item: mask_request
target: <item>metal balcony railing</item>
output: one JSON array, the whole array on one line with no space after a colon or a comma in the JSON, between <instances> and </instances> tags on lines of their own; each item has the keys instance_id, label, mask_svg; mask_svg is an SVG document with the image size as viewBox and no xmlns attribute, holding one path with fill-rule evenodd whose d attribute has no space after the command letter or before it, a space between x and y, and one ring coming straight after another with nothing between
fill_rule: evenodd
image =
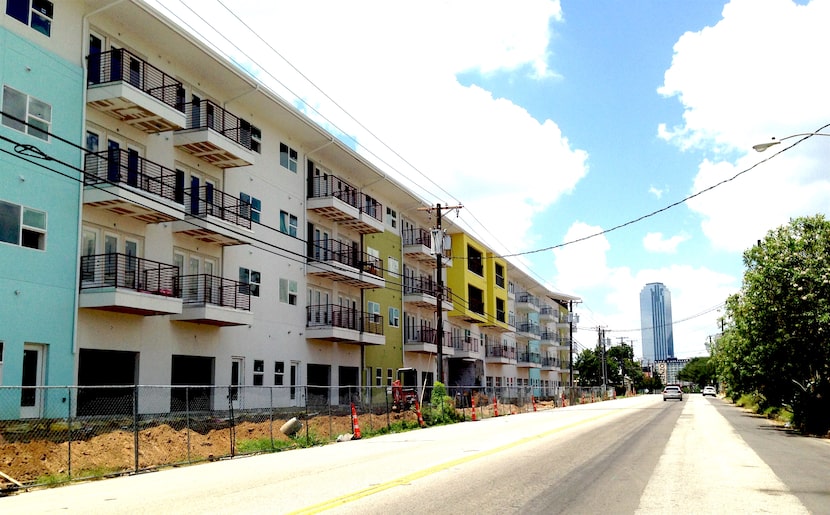
<instances>
[{"instance_id":1,"label":"metal balcony railing","mask_svg":"<svg viewBox=\"0 0 830 515\"><path fill-rule=\"evenodd\" d=\"M405 343L420 343L435 344L436 342L437 331L435 328L425 327L407 327L405 330ZM452 337L451 333L448 331L444 331L442 338L442 346L448 348L453 346Z\"/></svg>"},{"instance_id":2,"label":"metal balcony railing","mask_svg":"<svg viewBox=\"0 0 830 515\"><path fill-rule=\"evenodd\" d=\"M519 352L518 362L525 363L530 363L541 364L541 355L537 353L528 352Z\"/></svg>"},{"instance_id":3,"label":"metal balcony railing","mask_svg":"<svg viewBox=\"0 0 830 515\"><path fill-rule=\"evenodd\" d=\"M560 338L558 333L549 331L544 331L539 334L541 340L550 341L556 343L558 343Z\"/></svg>"},{"instance_id":4,"label":"metal balcony railing","mask_svg":"<svg viewBox=\"0 0 830 515\"><path fill-rule=\"evenodd\" d=\"M210 129L241 145L248 150L252 150L252 131L250 123L240 118L211 101L206 99L186 103L187 129Z\"/></svg>"},{"instance_id":5,"label":"metal balcony railing","mask_svg":"<svg viewBox=\"0 0 830 515\"><path fill-rule=\"evenodd\" d=\"M559 310L549 305L544 305L540 307L540 315L545 317L545 315L554 317L558 319L559 317Z\"/></svg>"},{"instance_id":6,"label":"metal balcony railing","mask_svg":"<svg viewBox=\"0 0 830 515\"><path fill-rule=\"evenodd\" d=\"M429 230L421 228L402 229L402 238L404 246L411 245L421 245L427 247L432 248L432 237ZM445 248L442 252L443 257L449 259L452 255L451 249Z\"/></svg>"},{"instance_id":7,"label":"metal balcony railing","mask_svg":"<svg viewBox=\"0 0 830 515\"><path fill-rule=\"evenodd\" d=\"M208 184L194 189L188 189L184 191L189 198L188 214L197 217L213 216L230 223L247 229L251 228L251 204L243 201L236 197L227 194Z\"/></svg>"},{"instance_id":8,"label":"metal balcony railing","mask_svg":"<svg viewBox=\"0 0 830 515\"><path fill-rule=\"evenodd\" d=\"M492 346L487 346L485 350L486 357L500 357L507 358L512 360L516 360L516 349L515 347L499 345L494 345Z\"/></svg>"},{"instance_id":9,"label":"metal balcony railing","mask_svg":"<svg viewBox=\"0 0 830 515\"><path fill-rule=\"evenodd\" d=\"M248 284L208 274L185 275L178 278L178 287L185 305L212 305L250 311L250 292Z\"/></svg>"},{"instance_id":10,"label":"metal balcony railing","mask_svg":"<svg viewBox=\"0 0 830 515\"><path fill-rule=\"evenodd\" d=\"M308 198L336 198L381 222L383 218L382 213L382 204L372 197L359 191L359 189L346 181L334 175L328 174L314 176L309 178Z\"/></svg>"},{"instance_id":11,"label":"metal balcony railing","mask_svg":"<svg viewBox=\"0 0 830 515\"><path fill-rule=\"evenodd\" d=\"M539 324L534 322L524 321L519 323L516 327L517 332L527 333L536 336L541 336L541 329Z\"/></svg>"},{"instance_id":12,"label":"metal balcony railing","mask_svg":"<svg viewBox=\"0 0 830 515\"><path fill-rule=\"evenodd\" d=\"M319 261L334 261L365 272L380 278L384 277L381 258L364 252L350 243L334 239L319 239L314 241L309 250L309 257Z\"/></svg>"},{"instance_id":13,"label":"metal balcony railing","mask_svg":"<svg viewBox=\"0 0 830 515\"><path fill-rule=\"evenodd\" d=\"M103 183L122 184L127 185L177 203L183 204L184 191L183 184L184 178L182 174L141 157L134 151L113 148L104 151L86 154L84 169L85 173L84 184L89 185Z\"/></svg>"},{"instance_id":14,"label":"metal balcony railing","mask_svg":"<svg viewBox=\"0 0 830 515\"><path fill-rule=\"evenodd\" d=\"M348 329L380 335L384 335L384 320L382 316L378 314L370 313L347 307L333 304L324 304L320 305L311 305L307 307L307 327L335 327Z\"/></svg>"},{"instance_id":15,"label":"metal balcony railing","mask_svg":"<svg viewBox=\"0 0 830 515\"><path fill-rule=\"evenodd\" d=\"M526 292L516 293L516 303L528 303L537 307L539 307L540 303L539 299L535 296L531 294Z\"/></svg>"},{"instance_id":16,"label":"metal balcony railing","mask_svg":"<svg viewBox=\"0 0 830 515\"><path fill-rule=\"evenodd\" d=\"M152 65L125 49L117 49L87 56L88 76L88 82L90 86L123 81L181 112L185 112L184 93L184 88L181 82Z\"/></svg>"},{"instance_id":17,"label":"metal balcony railing","mask_svg":"<svg viewBox=\"0 0 830 515\"><path fill-rule=\"evenodd\" d=\"M406 277L404 281L404 294L424 294L437 297L438 293L442 293L442 299L445 301L451 301L451 289L443 284L440 288L435 280L427 276L422 276L418 277Z\"/></svg>"},{"instance_id":18,"label":"metal balcony railing","mask_svg":"<svg viewBox=\"0 0 830 515\"><path fill-rule=\"evenodd\" d=\"M477 338L470 336L457 336L452 339L454 349L459 350L459 351L476 352L479 350L480 340Z\"/></svg>"},{"instance_id":19,"label":"metal balcony railing","mask_svg":"<svg viewBox=\"0 0 830 515\"><path fill-rule=\"evenodd\" d=\"M97 255L82 256L80 270L80 291L98 288L112 287L129 289L140 292L169 297L180 297L178 283L179 267L125 254L110 253Z\"/></svg>"}]
</instances>

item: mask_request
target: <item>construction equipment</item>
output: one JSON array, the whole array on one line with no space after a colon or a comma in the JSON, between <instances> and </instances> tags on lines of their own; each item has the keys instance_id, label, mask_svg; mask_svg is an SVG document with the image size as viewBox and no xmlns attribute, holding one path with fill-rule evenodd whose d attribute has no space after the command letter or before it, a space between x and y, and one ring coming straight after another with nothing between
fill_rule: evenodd
<instances>
[{"instance_id":1,"label":"construction equipment","mask_svg":"<svg viewBox=\"0 0 830 515\"><path fill-rule=\"evenodd\" d=\"M403 368L398 370L398 378L392 384L392 396L393 398L392 411L397 412L408 410L415 406L417 400L416 371L412 368Z\"/></svg>"}]
</instances>

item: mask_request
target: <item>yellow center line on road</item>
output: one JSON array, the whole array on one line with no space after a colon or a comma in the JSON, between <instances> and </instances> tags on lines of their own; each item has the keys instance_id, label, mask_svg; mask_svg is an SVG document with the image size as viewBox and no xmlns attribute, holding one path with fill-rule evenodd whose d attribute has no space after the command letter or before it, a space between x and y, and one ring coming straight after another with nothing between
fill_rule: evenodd
<instances>
[{"instance_id":1,"label":"yellow center line on road","mask_svg":"<svg viewBox=\"0 0 830 515\"><path fill-rule=\"evenodd\" d=\"M488 456L555 434L562 431L604 418L618 412L613 410L582 420L518 440L489 450L483 451L417 471L393 480L382 483L294 511L288 515L307 515L319 513L372 495L395 487L408 484L418 479Z\"/></svg>"}]
</instances>

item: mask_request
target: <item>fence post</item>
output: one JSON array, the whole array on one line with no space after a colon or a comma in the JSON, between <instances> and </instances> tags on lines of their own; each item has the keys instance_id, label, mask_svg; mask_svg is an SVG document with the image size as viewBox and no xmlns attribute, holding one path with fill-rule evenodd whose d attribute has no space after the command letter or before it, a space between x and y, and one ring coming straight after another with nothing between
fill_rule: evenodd
<instances>
[{"instance_id":1,"label":"fence post","mask_svg":"<svg viewBox=\"0 0 830 515\"><path fill-rule=\"evenodd\" d=\"M133 390L133 402L134 442L134 470L137 474L139 470L139 447L138 424L138 385L134 385Z\"/></svg>"},{"instance_id":2,"label":"fence post","mask_svg":"<svg viewBox=\"0 0 830 515\"><path fill-rule=\"evenodd\" d=\"M189 404L189 387L185 387L185 410L187 433L187 459L188 463L191 463L191 436L190 421ZM171 388L171 396L172 394L172 386Z\"/></svg>"},{"instance_id":3,"label":"fence post","mask_svg":"<svg viewBox=\"0 0 830 515\"><path fill-rule=\"evenodd\" d=\"M233 406L233 390L234 386L230 385L228 387L228 401L230 441L230 456L234 458L235 452L235 424ZM241 393L239 389L241 389L241 386L237 386L237 392Z\"/></svg>"},{"instance_id":4,"label":"fence post","mask_svg":"<svg viewBox=\"0 0 830 515\"><path fill-rule=\"evenodd\" d=\"M276 386L269 388L269 431L271 443L271 448L272 452L275 448L275 445L273 431L273 416L274 404L273 399L274 389Z\"/></svg>"},{"instance_id":5,"label":"fence post","mask_svg":"<svg viewBox=\"0 0 830 515\"><path fill-rule=\"evenodd\" d=\"M72 475L72 465L71 461L72 457L72 437L73 433L72 400L72 387L68 386L67 389L67 404L68 408L67 413L68 433L67 436L68 458L68 468L67 466L68 473L68 477L71 481Z\"/></svg>"}]
</instances>

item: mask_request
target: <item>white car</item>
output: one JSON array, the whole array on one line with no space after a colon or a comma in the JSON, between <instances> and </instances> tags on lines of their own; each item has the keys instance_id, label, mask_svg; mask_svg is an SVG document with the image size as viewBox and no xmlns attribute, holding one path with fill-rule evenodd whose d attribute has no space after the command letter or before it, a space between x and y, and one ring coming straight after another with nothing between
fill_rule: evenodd
<instances>
[{"instance_id":1,"label":"white car","mask_svg":"<svg viewBox=\"0 0 830 515\"><path fill-rule=\"evenodd\" d=\"M673 399L681 401L683 400L683 395L680 386L670 385L665 387L662 393L664 402L669 399Z\"/></svg>"},{"instance_id":2,"label":"white car","mask_svg":"<svg viewBox=\"0 0 830 515\"><path fill-rule=\"evenodd\" d=\"M714 397L718 394L717 393L715 387L711 386L705 386L702 392L703 397L704 396L710 395Z\"/></svg>"}]
</instances>

